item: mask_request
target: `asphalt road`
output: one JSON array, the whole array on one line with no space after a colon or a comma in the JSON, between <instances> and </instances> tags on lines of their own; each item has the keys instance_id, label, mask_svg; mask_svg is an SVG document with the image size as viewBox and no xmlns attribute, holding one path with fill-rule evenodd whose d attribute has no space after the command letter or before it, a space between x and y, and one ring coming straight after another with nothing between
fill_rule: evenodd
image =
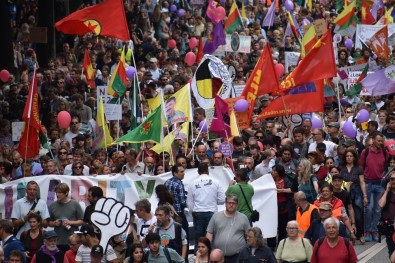
<instances>
[{"instance_id":1,"label":"asphalt road","mask_svg":"<svg viewBox=\"0 0 395 263\"><path fill-rule=\"evenodd\" d=\"M361 245L359 241L356 242L355 249L357 253L358 257L359 263L385 263L390 262L389 259L387 247L384 236L381 242L382 243L374 242L366 242L366 244L365 245Z\"/></svg>"}]
</instances>

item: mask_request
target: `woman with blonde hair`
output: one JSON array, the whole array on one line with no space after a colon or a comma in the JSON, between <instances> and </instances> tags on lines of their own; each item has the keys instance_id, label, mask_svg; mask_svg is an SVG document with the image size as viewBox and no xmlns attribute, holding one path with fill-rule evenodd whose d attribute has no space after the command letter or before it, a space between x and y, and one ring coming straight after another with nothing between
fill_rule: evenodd
<instances>
[{"instance_id":1,"label":"woman with blonde hair","mask_svg":"<svg viewBox=\"0 0 395 263\"><path fill-rule=\"evenodd\" d=\"M318 180L316 176L313 172L313 168L312 165L309 160L303 158L303 159L300 160L297 170L298 179L299 187L299 191L303 191L306 195L307 201L311 203L313 203L317 196L318 190Z\"/></svg>"}]
</instances>

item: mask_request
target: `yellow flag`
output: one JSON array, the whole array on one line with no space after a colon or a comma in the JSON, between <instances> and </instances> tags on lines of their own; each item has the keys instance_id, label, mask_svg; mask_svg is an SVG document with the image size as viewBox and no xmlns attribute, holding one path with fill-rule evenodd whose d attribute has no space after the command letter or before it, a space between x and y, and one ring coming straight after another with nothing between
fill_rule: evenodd
<instances>
[{"instance_id":1,"label":"yellow flag","mask_svg":"<svg viewBox=\"0 0 395 263\"><path fill-rule=\"evenodd\" d=\"M234 110L232 110L230 114L230 121L231 131L232 137L235 136L240 136L239 130L237 126L237 121L236 116Z\"/></svg>"},{"instance_id":2,"label":"yellow flag","mask_svg":"<svg viewBox=\"0 0 395 263\"><path fill-rule=\"evenodd\" d=\"M99 103L97 111L96 122L96 137L94 141L94 145L96 149L101 148L106 148L109 144L113 143L113 140L110 134L108 126L105 120L104 110L104 106L103 101L101 96L99 102Z\"/></svg>"},{"instance_id":3,"label":"yellow flag","mask_svg":"<svg viewBox=\"0 0 395 263\"><path fill-rule=\"evenodd\" d=\"M155 110L155 109L161 105L161 94L158 94L156 97L148 99L147 100L148 105L151 112Z\"/></svg>"},{"instance_id":4,"label":"yellow flag","mask_svg":"<svg viewBox=\"0 0 395 263\"><path fill-rule=\"evenodd\" d=\"M247 15L245 8L244 2L243 4L242 2L241 16L244 18L248 18Z\"/></svg>"},{"instance_id":5,"label":"yellow flag","mask_svg":"<svg viewBox=\"0 0 395 263\"><path fill-rule=\"evenodd\" d=\"M164 151L170 153L172 152L171 147L173 142L177 139L181 140L185 143L187 144L188 140L189 128L189 122L185 122L174 130L164 137L162 142L160 143L162 144L157 144L151 148L151 150L159 154Z\"/></svg>"}]
</instances>

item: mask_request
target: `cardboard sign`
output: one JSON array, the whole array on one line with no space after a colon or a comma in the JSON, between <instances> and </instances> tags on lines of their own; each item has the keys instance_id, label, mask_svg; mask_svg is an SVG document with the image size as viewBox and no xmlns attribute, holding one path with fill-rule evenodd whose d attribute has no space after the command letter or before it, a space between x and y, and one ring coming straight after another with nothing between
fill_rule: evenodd
<instances>
[{"instance_id":1,"label":"cardboard sign","mask_svg":"<svg viewBox=\"0 0 395 263\"><path fill-rule=\"evenodd\" d=\"M304 25L304 32L306 32L309 27L313 25L314 25L317 36L322 36L327 30L327 25L325 19L320 19L316 20L308 25Z\"/></svg>"},{"instance_id":2,"label":"cardboard sign","mask_svg":"<svg viewBox=\"0 0 395 263\"><path fill-rule=\"evenodd\" d=\"M109 95L107 92L108 87L106 86L97 86L97 108L100 98L101 97L102 97L104 106L106 120L108 121L113 120L121 120L122 118L122 105L120 104L113 104L107 103L113 99L113 96Z\"/></svg>"},{"instance_id":3,"label":"cardboard sign","mask_svg":"<svg viewBox=\"0 0 395 263\"><path fill-rule=\"evenodd\" d=\"M250 123L248 121L248 111L242 113L236 112L235 113L238 127L240 130L249 128L250 127ZM231 112L232 111L237 100L242 99L244 99L244 96L240 96L240 97L226 99L226 101L228 104L229 108L229 112Z\"/></svg>"}]
</instances>

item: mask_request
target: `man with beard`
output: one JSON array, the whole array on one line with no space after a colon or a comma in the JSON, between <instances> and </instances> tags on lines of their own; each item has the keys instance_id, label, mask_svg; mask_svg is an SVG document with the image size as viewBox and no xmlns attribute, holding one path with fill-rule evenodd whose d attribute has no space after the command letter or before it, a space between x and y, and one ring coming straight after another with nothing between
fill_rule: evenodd
<instances>
[{"instance_id":1,"label":"man with beard","mask_svg":"<svg viewBox=\"0 0 395 263\"><path fill-rule=\"evenodd\" d=\"M53 263L51 262L63 263L64 258L64 254L57 246L58 236L55 231L52 230L47 232L44 235L44 245L42 245L39 251L34 255L32 260L31 263L37 263L35 262L46 263Z\"/></svg>"},{"instance_id":2,"label":"man with beard","mask_svg":"<svg viewBox=\"0 0 395 263\"><path fill-rule=\"evenodd\" d=\"M92 223L91 220L91 216L94 210L96 203L99 199L103 197L103 191L100 187L96 186L93 186L88 189L88 196L87 198L90 203L90 205L86 207L84 214L84 218L83 219L85 223Z\"/></svg>"}]
</instances>

